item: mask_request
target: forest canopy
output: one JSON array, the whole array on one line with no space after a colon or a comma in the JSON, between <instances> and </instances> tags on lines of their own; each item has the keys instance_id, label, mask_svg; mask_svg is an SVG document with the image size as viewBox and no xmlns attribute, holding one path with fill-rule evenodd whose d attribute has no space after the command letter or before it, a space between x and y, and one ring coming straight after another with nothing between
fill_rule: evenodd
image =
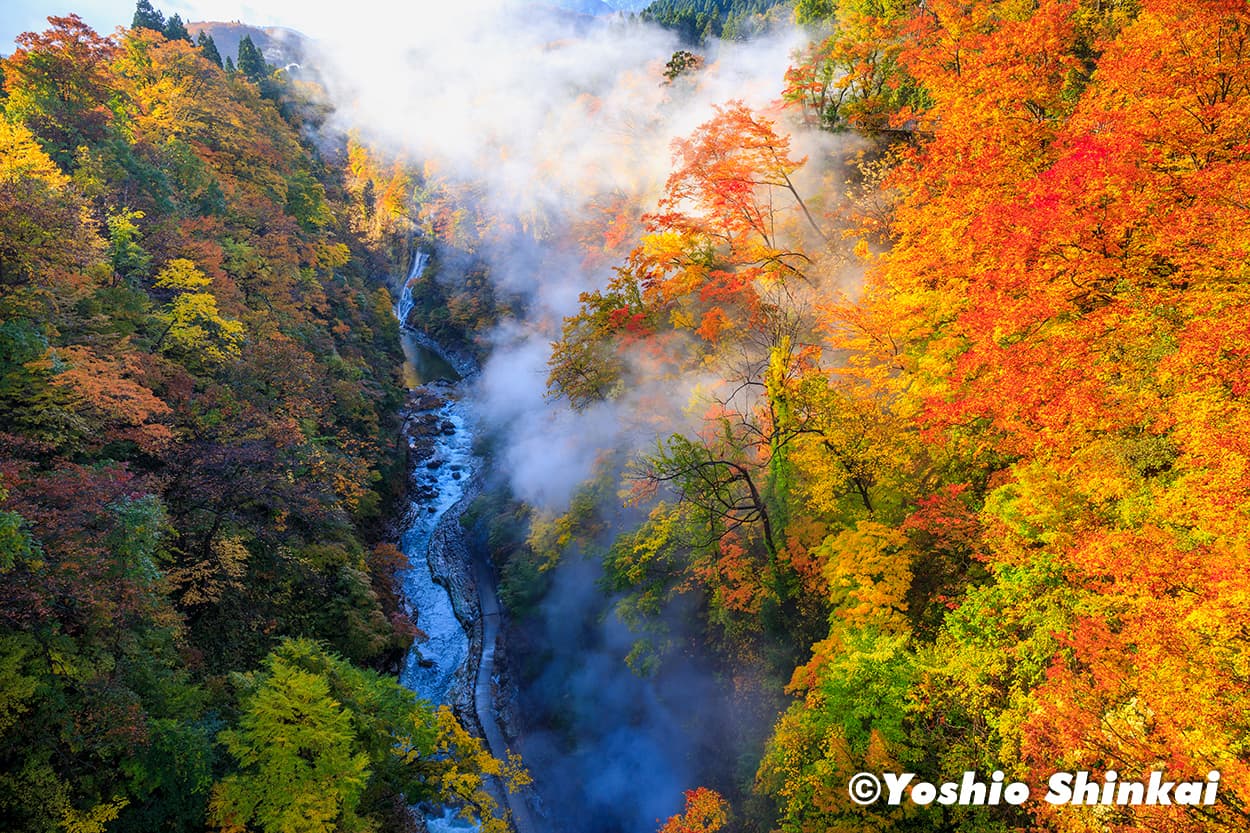
<instances>
[{"instance_id":1,"label":"forest canopy","mask_svg":"<svg viewBox=\"0 0 1250 833\"><path fill-rule=\"evenodd\" d=\"M408 829L416 801L460 806L501 832L492 780L518 777L454 718L398 685L394 669L419 635L394 584L406 562L387 526L405 507L400 336L385 276L405 273L417 239L435 265L411 281L414 327L477 358L538 343L538 374L488 378L514 400L525 383L562 415L627 424L555 510L515 495L505 430L479 443L495 474L462 523L497 575L511 663L489 695L546 680L551 633L568 634L560 570L591 562L598 616L638 638L622 663L658 685L706 676L735 719L706 730L683 763L702 780L675 790L662 833L880 831L1230 833L1250 828L1249 572L1250 438L1250 6L1239 0L803 0L790 5L659 0L640 16L678 30L684 45L626 79L659 120L716 84L714 39L793 22L804 39L766 106L723 96L682 126L653 190L604 187L569 216L503 212L486 184L380 150L367 131L341 134L314 76L272 67L250 36L225 56L210 36L140 0L131 27L104 37L70 14L20 37L0 72L0 818L21 831ZM858 803L847 788L856 773L908 773L937 785L970 771L1028 785L1038 797L1055 771L1218 782L1218 801L1201 805ZM535 721L564 743L588 711L564 691L507 722ZM578 75L576 111L610 123L618 104ZM513 176L526 156L491 135L497 169ZM540 433L528 454L556 458L572 438ZM640 119L612 138L644 144L654 123ZM514 274L511 259L551 267ZM569 291L577 269L599 280ZM543 293L569 302L553 315Z\"/></svg>"},{"instance_id":2,"label":"forest canopy","mask_svg":"<svg viewBox=\"0 0 1250 833\"><path fill-rule=\"evenodd\" d=\"M772 731L752 786L773 800L780 815L737 819L743 830L1240 830L1246 825L1245 569L1245 346L1250 309L1243 264L1250 249L1246 130L1250 126L1249 11L1243 2L853 2L799 4L799 18L824 32L792 65L783 94L793 116L823 130L872 138L845 201L797 190L806 160L791 155L776 118L731 104L674 146L674 165L658 211L643 215L640 240L607 290L587 294L552 353L550 384L576 408L623 396L641 350L674 368L714 368L733 389L758 393L710 401L701 430L664 438L628 470L633 499L651 508L640 529L610 544L604 562L629 616L656 617L675 596L695 594L705 608L704 631L742 680L743 656L764 676L787 679L792 699ZM1182 780L1222 772L1220 802L1209 808L1116 806L1111 813L1035 802L1022 807L860 806L846 792L854 772L910 772L937 784L970 770L1043 786L1052 771L1085 770L1144 781L1155 769ZM863 270L862 287L828 289L847 256ZM714 829L673 819L665 829Z\"/></svg>"},{"instance_id":3,"label":"forest canopy","mask_svg":"<svg viewBox=\"0 0 1250 833\"><path fill-rule=\"evenodd\" d=\"M183 23L140 0L133 27L114 37L100 36L74 15L50 18L46 32L22 34L3 68L0 126L0 790L0 816L12 830L287 830L363 830L404 816L403 801L446 800L493 814L481 773L501 770L447 712L436 712L386 674L416 633L400 609L392 579L403 558L383 536L383 522L403 490L402 462L390 455L400 401L397 327L382 278L408 249L405 225L363 192L368 178L389 182L385 166L358 147L352 176L309 140L321 114L314 89L272 70L247 38L226 69L210 36L193 43Z\"/></svg>"}]
</instances>

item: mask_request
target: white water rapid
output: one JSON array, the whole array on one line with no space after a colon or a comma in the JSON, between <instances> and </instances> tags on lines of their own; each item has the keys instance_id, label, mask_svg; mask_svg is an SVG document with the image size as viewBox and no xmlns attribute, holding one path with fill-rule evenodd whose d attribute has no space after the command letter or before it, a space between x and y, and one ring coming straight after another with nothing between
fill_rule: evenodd
<instances>
[{"instance_id":1,"label":"white water rapid","mask_svg":"<svg viewBox=\"0 0 1250 833\"><path fill-rule=\"evenodd\" d=\"M460 503L469 489L480 462L472 454L473 428L470 407L457 397L458 369L472 373L473 367L458 359L455 367L433 349L431 340L407 328L407 319L414 306L412 283L420 276L428 261L426 253L417 254L394 309L400 323L405 357L404 378L410 390L422 385L444 399L434 416L433 452L427 457L421 456L409 475L412 500L399 544L410 565L400 577L406 608L426 638L415 641L404 660L399 682L433 705L449 704L458 672L469 658L470 640L455 613L447 588L433 578L440 564L445 565L447 557L467 557L460 542L449 543L456 531L450 526L459 523ZM470 682L474 707L485 731L488 750L500 757L506 754L506 744L493 717L489 680L493 667L499 608L488 573L480 575L477 604L485 609L484 645L477 679ZM441 807L422 813L421 819L429 833L471 833L481 826L462 818L455 808ZM503 794L497 796L512 813L513 824L520 833L533 833L536 829L523 798ZM429 410L419 415L429 423Z\"/></svg>"},{"instance_id":2,"label":"white water rapid","mask_svg":"<svg viewBox=\"0 0 1250 833\"><path fill-rule=\"evenodd\" d=\"M400 682L434 705L445 704L455 675L469 656L469 640L455 614L447 589L434 580L428 556L430 544L436 530L448 511L459 501L472 478L476 462L472 454L472 435L463 410L457 401L449 397L437 413L441 429L435 437L433 456L420 462L410 476L410 491L414 496L400 545L411 566L401 576L404 597L417 626L427 638L414 643L404 661ZM395 313L404 328L413 305L411 284L424 268L429 256L422 252L415 255L412 268L401 290ZM410 385L436 383L441 380L420 377L421 363L412 361L412 352L426 349L408 341L404 346L412 366L404 369ZM445 519L455 524L455 517Z\"/></svg>"}]
</instances>

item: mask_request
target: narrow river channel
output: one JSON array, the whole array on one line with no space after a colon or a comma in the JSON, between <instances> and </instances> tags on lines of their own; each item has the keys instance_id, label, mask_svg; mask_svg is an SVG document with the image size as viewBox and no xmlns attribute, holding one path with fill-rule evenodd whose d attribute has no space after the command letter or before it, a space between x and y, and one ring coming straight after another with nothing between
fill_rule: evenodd
<instances>
[{"instance_id":1,"label":"narrow river channel","mask_svg":"<svg viewBox=\"0 0 1250 833\"><path fill-rule=\"evenodd\" d=\"M435 580L428 557L430 543L445 514L463 498L466 485L472 480L476 463L472 454L472 435L461 405L454 396L454 386L461 378L451 366L404 328L401 332L405 361L402 375L410 390L426 384L443 391L445 401L437 412L432 454L410 473L409 490L413 500L399 545L411 564L402 577L403 595L417 626L426 637L415 642L404 660L400 682L434 705L445 705L456 673L468 659L470 641L456 614L447 588ZM403 326L412 304L410 282L425 266L427 255L417 254L395 310Z\"/></svg>"},{"instance_id":2,"label":"narrow river channel","mask_svg":"<svg viewBox=\"0 0 1250 833\"><path fill-rule=\"evenodd\" d=\"M457 705L471 711L483 730L488 750L497 757L505 757L507 748L495 716L491 681L500 614L492 577L484 564L471 564L458 527L460 515L474 492L482 461L473 455L474 423L469 401L463 396L466 379L428 340L405 326L413 305L411 284L427 265L428 256L418 252L396 303L404 355L403 379L413 396L406 417L416 425L405 428L412 464L409 476L410 503L399 543L410 565L401 577L403 597L409 614L422 634L407 653L400 674L400 682L433 705ZM448 807L424 814L423 820L430 833L475 830ZM525 800L504 793L500 784L496 796L510 812L518 833L535 831ZM465 628L481 620L480 655L470 656L475 646ZM460 595L454 601L447 585L449 570L461 573ZM462 562L451 566L446 561L458 558ZM471 374L472 366L459 369Z\"/></svg>"}]
</instances>

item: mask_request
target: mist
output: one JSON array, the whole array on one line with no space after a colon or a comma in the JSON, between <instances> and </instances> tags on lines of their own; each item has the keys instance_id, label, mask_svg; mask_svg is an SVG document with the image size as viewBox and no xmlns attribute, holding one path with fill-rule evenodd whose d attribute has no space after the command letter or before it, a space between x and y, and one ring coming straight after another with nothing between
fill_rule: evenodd
<instances>
[{"instance_id":1,"label":"mist","mask_svg":"<svg viewBox=\"0 0 1250 833\"><path fill-rule=\"evenodd\" d=\"M806 39L791 29L748 43L717 43L706 49L707 65L695 84L663 85L664 64L680 44L671 32L619 18L592 18L503 0L470 0L447 12L423 13L379 27L350 22L321 41L321 57L340 129L360 129L370 141L426 164L445 180L474 183L480 199L477 215L489 217L493 228L475 242L473 256L484 262L500 291L524 297L525 321L506 323L488 337L492 350L476 392L480 415L508 437L504 463L516 497L544 510L560 511L601 450L633 441L631 401L575 413L546 395L547 357L563 318L576 312L579 293L603 287L612 276L611 264L590 264L557 243L560 231L576 221L596 198L623 193L652 207L671 168L673 139L686 135L713 115L713 106L737 99L760 109L775 103L794 50ZM703 379L670 385L664 403L675 421L683 418L691 392ZM440 279L456 282L454 264Z\"/></svg>"},{"instance_id":2,"label":"mist","mask_svg":"<svg viewBox=\"0 0 1250 833\"><path fill-rule=\"evenodd\" d=\"M701 50L706 62L696 79L664 84L664 64L681 45L672 33L618 17L597 19L500 0L472 0L442 9L386 13L383 18L356 17L320 32L318 66L322 66L336 113L331 128L359 130L366 140L425 167L439 180L472 193L473 239L444 254L439 280L456 283L470 263L484 264L499 293L521 298L520 315L479 336L490 350L471 392L476 412L496 441L494 467L515 497L547 513L560 513L606 450L634 451L652 446L657 435L698 429L699 396L717 383L713 374L660 378L641 360L633 367L623 396L576 411L547 391L548 358L564 318L576 312L580 293L605 287L616 263L572 246L567 231L603 198L622 195L653 209L672 166L672 143L714 116L714 107L738 99L757 109L773 109L794 51L807 40L799 30L780 31L747 43L715 43ZM683 791L703 784L709 761L724 771L725 739L742 728L729 703L730 690L699 656L683 656L651 678L637 677L623 661L637 637L614 616L614 601L600 589L601 565L571 556L556 571L539 615L518 630L525 645L514 663L531 665L519 697L522 714L542 730L527 733L521 746L548 811L552 830L649 831L681 808ZM690 611L668 617L676 645L692 644L680 630Z\"/></svg>"},{"instance_id":3,"label":"mist","mask_svg":"<svg viewBox=\"0 0 1250 833\"><path fill-rule=\"evenodd\" d=\"M610 612L597 585L598 565L572 557L558 567L539 621L527 629L534 637L533 649L519 661L540 667L535 682L522 692L519 707L542 720L548 728L526 734L519 748L531 767L553 831L611 833L654 831L663 820L682 809L682 791L701 785L709 760L723 761L739 728L727 704L727 688L718 684L715 673L696 656L685 656L683 663L668 663L655 679L631 674L621 661L638 637Z\"/></svg>"}]
</instances>

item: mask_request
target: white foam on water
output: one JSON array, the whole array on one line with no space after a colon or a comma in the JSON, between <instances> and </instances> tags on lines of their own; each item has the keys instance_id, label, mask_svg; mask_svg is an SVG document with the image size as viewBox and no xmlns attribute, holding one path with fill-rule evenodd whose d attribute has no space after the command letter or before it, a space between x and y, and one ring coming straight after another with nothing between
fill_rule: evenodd
<instances>
[{"instance_id":1,"label":"white foam on water","mask_svg":"<svg viewBox=\"0 0 1250 833\"><path fill-rule=\"evenodd\" d=\"M455 614L447 589L433 579L427 555L433 533L445 513L458 502L473 474L475 462L472 452L472 434L459 402L449 401L438 412L440 423L446 421L455 426L455 434L438 434L433 456L411 474L415 494L433 488L438 494L427 500L413 500L411 521L401 537L400 546L411 566L401 576L404 597L414 616L415 624L428 638L414 643L406 656L399 681L435 706L445 703L456 672L468 658L469 640ZM440 464L434 470L427 467L433 462Z\"/></svg>"}]
</instances>

